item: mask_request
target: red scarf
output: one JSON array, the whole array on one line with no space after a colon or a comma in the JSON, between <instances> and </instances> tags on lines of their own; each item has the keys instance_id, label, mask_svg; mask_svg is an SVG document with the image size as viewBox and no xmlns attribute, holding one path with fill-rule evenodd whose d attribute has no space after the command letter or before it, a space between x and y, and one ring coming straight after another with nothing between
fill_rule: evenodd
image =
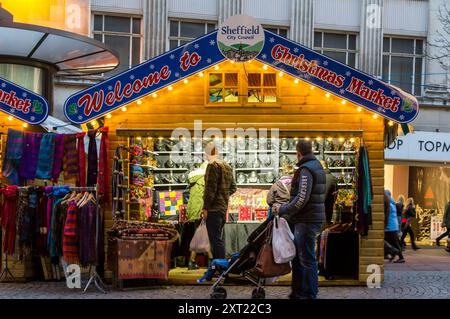
<instances>
[{"instance_id":1,"label":"red scarf","mask_svg":"<svg viewBox=\"0 0 450 319\"><path fill-rule=\"evenodd\" d=\"M4 253L11 255L14 253L15 244L16 228L17 201L18 193L18 186L12 185L2 189L1 190L4 196L4 201L1 214L1 226L4 233L3 248Z\"/></svg>"},{"instance_id":2,"label":"red scarf","mask_svg":"<svg viewBox=\"0 0 450 319\"><path fill-rule=\"evenodd\" d=\"M75 202L71 202L67 210L67 214L65 223L64 227L63 238L63 257L66 262L70 264L79 264L78 245L78 220L77 213L78 215L77 207Z\"/></svg>"},{"instance_id":3,"label":"red scarf","mask_svg":"<svg viewBox=\"0 0 450 319\"><path fill-rule=\"evenodd\" d=\"M78 153L79 171L79 176L78 180L81 187L86 187L86 156L84 144L84 138L86 134L87 133L83 132L77 134L77 149Z\"/></svg>"},{"instance_id":4,"label":"red scarf","mask_svg":"<svg viewBox=\"0 0 450 319\"><path fill-rule=\"evenodd\" d=\"M109 172L109 166L108 168L109 163L108 152L109 146L108 135L109 127L104 127L99 130L102 134L101 138L99 155L98 172L97 182L98 186L98 194L103 197L105 202L108 202L109 198L109 190L108 192L109 184L108 180Z\"/></svg>"}]
</instances>

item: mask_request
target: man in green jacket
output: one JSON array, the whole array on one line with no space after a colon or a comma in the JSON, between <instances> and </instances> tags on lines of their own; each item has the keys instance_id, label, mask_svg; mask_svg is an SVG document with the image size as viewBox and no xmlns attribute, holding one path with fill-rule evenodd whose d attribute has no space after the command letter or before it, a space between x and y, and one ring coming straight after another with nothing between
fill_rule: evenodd
<instances>
[{"instance_id":1,"label":"man in green jacket","mask_svg":"<svg viewBox=\"0 0 450 319\"><path fill-rule=\"evenodd\" d=\"M446 227L446 231L438 237L436 239L436 245L439 246L440 246L440 240L445 237L450 235L450 202L448 202L445 207L445 209L442 226L445 227Z\"/></svg>"},{"instance_id":2,"label":"man in green jacket","mask_svg":"<svg viewBox=\"0 0 450 319\"><path fill-rule=\"evenodd\" d=\"M236 190L236 185L234 180L232 168L225 162L219 158L219 152L217 147L213 141L206 145L205 151L206 157L209 163L206 169L205 178L205 186L204 201L202 213L203 218L206 222L212 253L214 259L225 259L225 245L223 237L223 230L226 218L226 214L228 207L229 198Z\"/></svg>"}]
</instances>

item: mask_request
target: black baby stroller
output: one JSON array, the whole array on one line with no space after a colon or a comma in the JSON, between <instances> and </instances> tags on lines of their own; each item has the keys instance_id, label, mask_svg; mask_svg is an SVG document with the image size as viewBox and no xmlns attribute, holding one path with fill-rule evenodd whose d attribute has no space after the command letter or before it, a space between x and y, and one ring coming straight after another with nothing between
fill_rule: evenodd
<instances>
[{"instance_id":1,"label":"black baby stroller","mask_svg":"<svg viewBox=\"0 0 450 319\"><path fill-rule=\"evenodd\" d=\"M255 271L256 260L261 249L266 239L267 235L268 226L273 217L271 217L264 222L250 234L247 240L248 243L240 252L233 254L229 260L213 260L212 267L214 269L210 275L212 277L213 273L218 270L222 272L211 288L210 299L226 299L227 295L226 289L221 285L225 279L230 274L240 275L241 277L246 279L257 287L252 292L252 299L265 299L265 291L263 287L265 283L266 278L260 278ZM205 276L209 276L206 273ZM213 278L207 278L210 280Z\"/></svg>"}]
</instances>

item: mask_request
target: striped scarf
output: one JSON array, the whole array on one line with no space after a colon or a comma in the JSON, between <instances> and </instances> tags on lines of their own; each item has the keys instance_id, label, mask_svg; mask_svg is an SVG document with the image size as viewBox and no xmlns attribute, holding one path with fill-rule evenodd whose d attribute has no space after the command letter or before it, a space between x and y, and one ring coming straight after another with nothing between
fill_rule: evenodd
<instances>
[{"instance_id":1,"label":"striped scarf","mask_svg":"<svg viewBox=\"0 0 450 319\"><path fill-rule=\"evenodd\" d=\"M108 152L109 144L108 135L109 127L104 127L99 130L102 134L99 154L98 173L97 183L98 185L98 194L103 197L104 201L108 203L109 197L109 184L108 180L109 176L109 161Z\"/></svg>"},{"instance_id":2,"label":"striped scarf","mask_svg":"<svg viewBox=\"0 0 450 319\"><path fill-rule=\"evenodd\" d=\"M77 207L75 202L71 202L67 210L67 214L65 223L64 227L63 240L63 257L66 262L70 264L79 264L78 241L78 228L79 230L78 221L78 212Z\"/></svg>"},{"instance_id":3,"label":"striped scarf","mask_svg":"<svg viewBox=\"0 0 450 319\"><path fill-rule=\"evenodd\" d=\"M55 150L55 139L56 135L52 133L48 133L43 135L39 151L38 161L37 165L36 178L43 179L50 179L52 176L53 162L54 158L53 157Z\"/></svg>"},{"instance_id":4,"label":"striped scarf","mask_svg":"<svg viewBox=\"0 0 450 319\"><path fill-rule=\"evenodd\" d=\"M79 167L79 175L78 180L79 184L82 188L86 186L86 156L84 144L84 138L86 134L87 133L83 132L77 134L77 147Z\"/></svg>"},{"instance_id":5,"label":"striped scarf","mask_svg":"<svg viewBox=\"0 0 450 319\"><path fill-rule=\"evenodd\" d=\"M77 139L76 134L65 134L64 137L64 153L63 164L64 178L69 179L73 177L78 177L79 167L77 149L76 142L77 144Z\"/></svg>"},{"instance_id":6,"label":"striped scarf","mask_svg":"<svg viewBox=\"0 0 450 319\"><path fill-rule=\"evenodd\" d=\"M14 185L1 189L4 196L4 200L3 205L1 212L1 226L4 234L3 243L3 252L12 255L14 252L15 245L16 227L17 201L18 191L18 187Z\"/></svg>"}]
</instances>

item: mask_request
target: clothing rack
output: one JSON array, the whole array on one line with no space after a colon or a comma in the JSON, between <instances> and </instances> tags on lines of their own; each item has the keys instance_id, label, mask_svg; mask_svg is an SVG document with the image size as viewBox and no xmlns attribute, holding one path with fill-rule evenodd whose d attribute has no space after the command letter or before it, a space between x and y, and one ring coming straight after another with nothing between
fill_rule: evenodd
<instances>
[{"instance_id":1,"label":"clothing rack","mask_svg":"<svg viewBox=\"0 0 450 319\"><path fill-rule=\"evenodd\" d=\"M8 266L8 253L5 253L5 257L4 266L2 273L0 275L0 282L4 282L8 277L8 274L11 279L13 281L15 281L15 278L11 272Z\"/></svg>"}]
</instances>

